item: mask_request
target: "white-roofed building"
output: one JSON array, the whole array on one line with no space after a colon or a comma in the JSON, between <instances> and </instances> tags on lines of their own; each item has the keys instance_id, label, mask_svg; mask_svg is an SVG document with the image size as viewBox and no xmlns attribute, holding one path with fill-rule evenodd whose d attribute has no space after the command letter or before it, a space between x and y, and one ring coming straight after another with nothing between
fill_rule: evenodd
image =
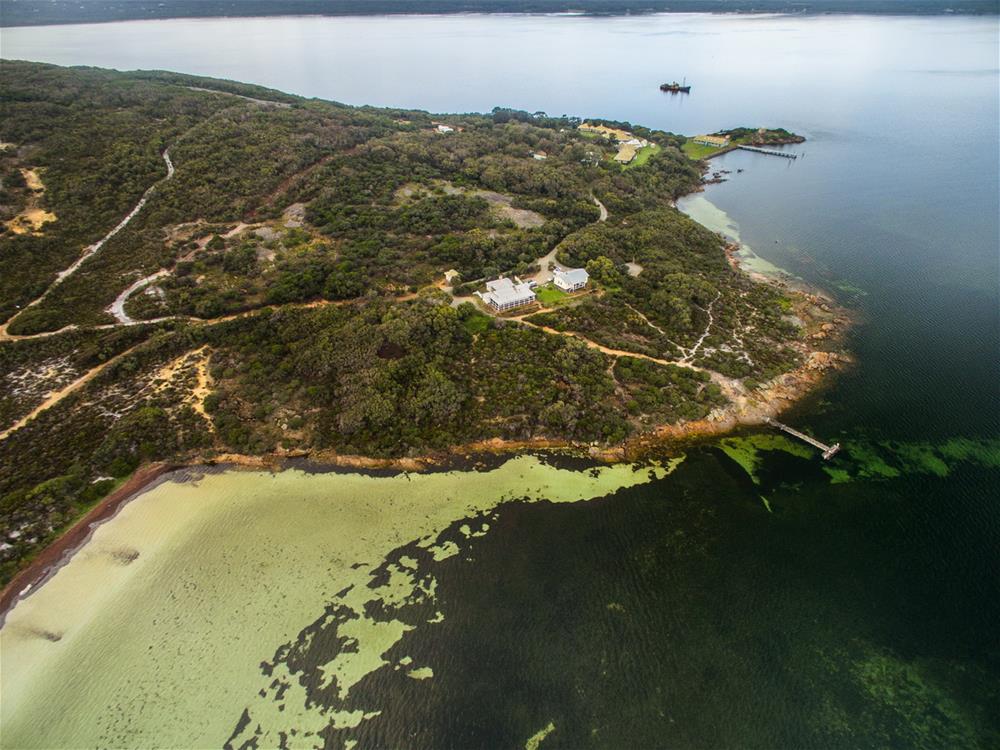
<instances>
[{"instance_id":1,"label":"white-roofed building","mask_svg":"<svg viewBox=\"0 0 1000 750\"><path fill-rule=\"evenodd\" d=\"M694 143L720 148L728 146L730 143L730 136L697 135L692 138Z\"/></svg>"},{"instance_id":2,"label":"white-roofed building","mask_svg":"<svg viewBox=\"0 0 1000 750\"><path fill-rule=\"evenodd\" d=\"M584 288L589 281L589 273L584 269L578 268L576 269L557 269L553 271L553 281L556 287L564 291L571 292Z\"/></svg>"},{"instance_id":3,"label":"white-roofed building","mask_svg":"<svg viewBox=\"0 0 1000 750\"><path fill-rule=\"evenodd\" d=\"M488 291L484 293L476 293L482 300L498 311L503 311L535 302L536 295L529 283L519 282L515 283L506 277L485 283Z\"/></svg>"}]
</instances>

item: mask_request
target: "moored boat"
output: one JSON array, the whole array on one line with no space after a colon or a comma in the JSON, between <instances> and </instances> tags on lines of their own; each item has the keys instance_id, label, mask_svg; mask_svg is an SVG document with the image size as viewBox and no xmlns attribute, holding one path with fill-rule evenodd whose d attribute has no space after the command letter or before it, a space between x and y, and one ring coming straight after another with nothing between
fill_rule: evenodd
<instances>
[{"instance_id":1,"label":"moored boat","mask_svg":"<svg viewBox=\"0 0 1000 750\"><path fill-rule=\"evenodd\" d=\"M686 79L683 85L674 81L670 83L664 83L660 85L660 90L665 92L676 93L689 93L691 88L690 85L686 85Z\"/></svg>"}]
</instances>

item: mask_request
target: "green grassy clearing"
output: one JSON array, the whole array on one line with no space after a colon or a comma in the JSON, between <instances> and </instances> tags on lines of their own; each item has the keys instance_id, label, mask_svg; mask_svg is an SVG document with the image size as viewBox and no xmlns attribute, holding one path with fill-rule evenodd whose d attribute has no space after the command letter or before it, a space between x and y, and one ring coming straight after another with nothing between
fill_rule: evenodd
<instances>
[{"instance_id":1,"label":"green grassy clearing","mask_svg":"<svg viewBox=\"0 0 1000 750\"><path fill-rule=\"evenodd\" d=\"M490 326L491 317L477 310L476 312L464 320L462 324L467 332L473 335L484 332Z\"/></svg>"},{"instance_id":2,"label":"green grassy clearing","mask_svg":"<svg viewBox=\"0 0 1000 750\"><path fill-rule=\"evenodd\" d=\"M712 154L716 153L722 149L716 147L695 143L691 140L687 140L682 146L682 150L691 160L701 160Z\"/></svg>"},{"instance_id":3,"label":"green grassy clearing","mask_svg":"<svg viewBox=\"0 0 1000 750\"><path fill-rule=\"evenodd\" d=\"M551 285L547 285L536 289L536 295L538 300L543 306L548 307L554 306L562 303L568 296L565 292Z\"/></svg>"},{"instance_id":4,"label":"green grassy clearing","mask_svg":"<svg viewBox=\"0 0 1000 750\"><path fill-rule=\"evenodd\" d=\"M650 146L640 149L633 160L628 164L623 166L625 169L641 166L647 162L654 154L659 152L661 148L659 145L653 144Z\"/></svg>"}]
</instances>

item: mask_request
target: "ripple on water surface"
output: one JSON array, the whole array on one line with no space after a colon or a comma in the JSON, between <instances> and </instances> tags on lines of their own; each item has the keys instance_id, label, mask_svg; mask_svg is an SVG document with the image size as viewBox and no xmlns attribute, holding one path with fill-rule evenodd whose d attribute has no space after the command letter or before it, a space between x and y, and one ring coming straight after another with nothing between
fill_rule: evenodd
<instances>
[{"instance_id":1,"label":"ripple on water surface","mask_svg":"<svg viewBox=\"0 0 1000 750\"><path fill-rule=\"evenodd\" d=\"M348 707L352 688L371 672L402 670L413 685L434 679L434 664L387 662L382 656L410 630L439 624L445 616L435 608L435 579L422 571L423 564L461 554L463 541L488 532L488 515L502 503L516 500L570 502L600 497L665 474L665 468L602 467L593 471L571 471L522 455L490 471L376 477L348 474L229 472L162 484L123 507L116 517L97 529L88 545L38 591L18 604L9 614L2 632L4 745L21 747L140 746L144 747L219 746L231 737L236 745L255 736L261 746L271 746L293 733L309 747L303 736L330 726L348 730L377 715L382 707ZM458 538L438 544L438 534L464 518ZM302 658L312 660L315 684L300 684Z\"/></svg>"}]
</instances>

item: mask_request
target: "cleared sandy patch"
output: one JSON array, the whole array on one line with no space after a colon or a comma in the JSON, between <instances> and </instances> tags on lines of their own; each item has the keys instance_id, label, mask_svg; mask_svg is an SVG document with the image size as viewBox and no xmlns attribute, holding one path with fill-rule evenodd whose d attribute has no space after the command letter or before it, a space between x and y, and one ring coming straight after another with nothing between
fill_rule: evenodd
<instances>
[{"instance_id":1,"label":"cleared sandy patch","mask_svg":"<svg viewBox=\"0 0 1000 750\"><path fill-rule=\"evenodd\" d=\"M21 172L29 189L33 191L40 191L44 192L45 187L36 169L27 169L21 168Z\"/></svg>"},{"instance_id":2,"label":"cleared sandy patch","mask_svg":"<svg viewBox=\"0 0 1000 750\"><path fill-rule=\"evenodd\" d=\"M38 233L41 228L44 224L57 220L56 214L41 209L33 208L22 212L7 222L7 226L16 234Z\"/></svg>"},{"instance_id":3,"label":"cleared sandy patch","mask_svg":"<svg viewBox=\"0 0 1000 750\"><path fill-rule=\"evenodd\" d=\"M443 181L436 181L434 187L440 188L446 195L465 195L482 198L490 204L491 211L497 219L512 221L518 228L532 228L542 226L545 222L545 218L536 212L526 209L520 209L513 206L514 197L493 191L477 189L471 190L456 186L449 182ZM432 188L416 183L408 183L398 188L394 196L397 204L403 204L427 194L433 194Z\"/></svg>"},{"instance_id":4,"label":"cleared sandy patch","mask_svg":"<svg viewBox=\"0 0 1000 750\"><path fill-rule=\"evenodd\" d=\"M211 425L212 423L204 408L204 401L211 391L212 382L208 366L211 353L207 345L195 350L185 353L160 368L152 380L155 385L154 392L159 393L174 385L182 389L189 388L180 403L189 405ZM188 385L192 379L194 384Z\"/></svg>"},{"instance_id":5,"label":"cleared sandy patch","mask_svg":"<svg viewBox=\"0 0 1000 750\"><path fill-rule=\"evenodd\" d=\"M47 223L56 221L57 217L54 213L44 210L39 204L41 197L45 192L45 187L37 169L31 169L21 168L20 171L28 188L32 194L29 198L25 209L5 224L15 234L21 235L31 233L39 233L42 226Z\"/></svg>"}]
</instances>

